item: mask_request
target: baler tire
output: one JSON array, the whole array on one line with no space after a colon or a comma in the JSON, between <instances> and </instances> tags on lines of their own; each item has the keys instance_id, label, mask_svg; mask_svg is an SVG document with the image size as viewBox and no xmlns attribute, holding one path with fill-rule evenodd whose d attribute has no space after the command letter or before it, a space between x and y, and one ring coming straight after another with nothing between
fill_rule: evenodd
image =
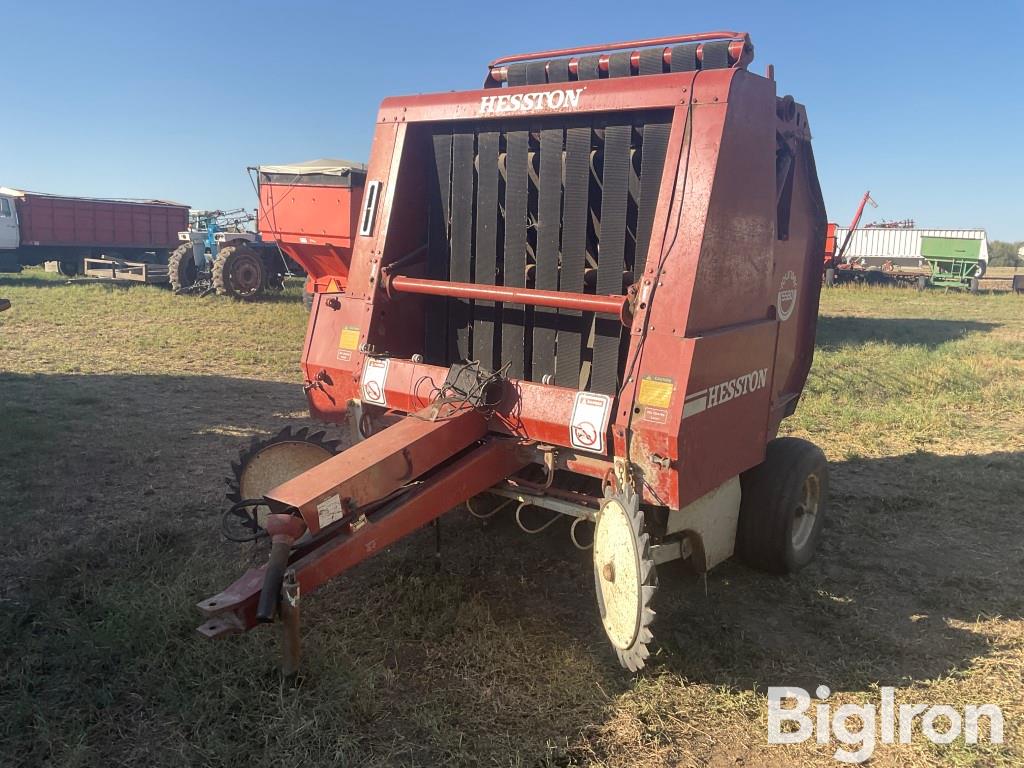
<instances>
[{"instance_id":1,"label":"baler tire","mask_svg":"<svg viewBox=\"0 0 1024 768\"><path fill-rule=\"evenodd\" d=\"M267 281L266 266L260 255L245 245L235 245L220 248L212 269L212 281L217 294L245 300L251 300L258 297L266 288ZM236 277L236 271L241 266L246 266L255 273L246 284L240 285Z\"/></svg>"},{"instance_id":2,"label":"baler tire","mask_svg":"<svg viewBox=\"0 0 1024 768\"><path fill-rule=\"evenodd\" d=\"M74 277L79 273L80 267L80 262L76 259L64 259L58 261L58 273L63 276L68 277Z\"/></svg>"},{"instance_id":3,"label":"baler tire","mask_svg":"<svg viewBox=\"0 0 1024 768\"><path fill-rule=\"evenodd\" d=\"M834 268L830 267L825 270L825 286L830 288L836 286L836 272Z\"/></svg>"},{"instance_id":4,"label":"baler tire","mask_svg":"<svg viewBox=\"0 0 1024 768\"><path fill-rule=\"evenodd\" d=\"M747 565L768 572L782 574L792 573L806 566L812 559L821 535L828 499L828 463L821 449L808 441L785 436L768 442L765 461L740 475L742 495L737 531L736 554ZM813 515L809 530L799 530L797 519L809 513ZM814 510L797 511L809 505L808 496L813 496Z\"/></svg>"},{"instance_id":5,"label":"baler tire","mask_svg":"<svg viewBox=\"0 0 1024 768\"><path fill-rule=\"evenodd\" d=\"M167 260L168 276L171 288L176 292L189 288L194 285L198 276L198 271L195 261L193 246L191 241L180 245L172 251Z\"/></svg>"}]
</instances>

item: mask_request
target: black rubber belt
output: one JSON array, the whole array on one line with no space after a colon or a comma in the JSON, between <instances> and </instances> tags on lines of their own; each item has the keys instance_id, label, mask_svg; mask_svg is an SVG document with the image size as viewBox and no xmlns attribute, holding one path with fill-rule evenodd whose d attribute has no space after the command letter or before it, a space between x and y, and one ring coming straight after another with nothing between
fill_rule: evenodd
<instances>
[{"instance_id":1,"label":"black rubber belt","mask_svg":"<svg viewBox=\"0 0 1024 768\"><path fill-rule=\"evenodd\" d=\"M549 83L560 83L569 81L568 59L556 59L548 62L548 66L547 75Z\"/></svg>"},{"instance_id":2,"label":"black rubber belt","mask_svg":"<svg viewBox=\"0 0 1024 768\"><path fill-rule=\"evenodd\" d=\"M663 48L646 49L640 52L639 65L639 75L644 75L659 74L663 73Z\"/></svg>"},{"instance_id":3,"label":"black rubber belt","mask_svg":"<svg viewBox=\"0 0 1024 768\"><path fill-rule=\"evenodd\" d=\"M507 84L511 87L528 85L527 72L527 65L524 63L515 63L509 65L507 71Z\"/></svg>"},{"instance_id":4,"label":"black rubber belt","mask_svg":"<svg viewBox=\"0 0 1024 768\"><path fill-rule=\"evenodd\" d=\"M697 68L697 44L685 44L672 47L671 55L671 72L684 72L695 71Z\"/></svg>"},{"instance_id":5,"label":"black rubber belt","mask_svg":"<svg viewBox=\"0 0 1024 768\"><path fill-rule=\"evenodd\" d=\"M497 257L496 253L499 179L498 157L499 151L499 134L495 131L483 131L478 134L478 147L475 264L474 281L479 284L494 285L496 281L497 267ZM475 301L473 311L473 358L490 371L495 369L494 344L496 309L494 302L486 301Z\"/></svg>"},{"instance_id":6,"label":"black rubber belt","mask_svg":"<svg viewBox=\"0 0 1024 768\"><path fill-rule=\"evenodd\" d=\"M547 60L534 60L526 63L527 73L527 84L546 84L547 80L546 69Z\"/></svg>"},{"instance_id":7,"label":"black rubber belt","mask_svg":"<svg viewBox=\"0 0 1024 768\"><path fill-rule=\"evenodd\" d=\"M560 290L580 293L584 292L584 274L588 219L588 196L590 181L590 169L591 129L589 125L567 127L566 136L565 171L562 231L562 264L560 278ZM575 389L580 387L581 359L581 347L583 339L583 315L580 311L559 309L559 322L555 384Z\"/></svg>"},{"instance_id":8,"label":"black rubber belt","mask_svg":"<svg viewBox=\"0 0 1024 768\"><path fill-rule=\"evenodd\" d=\"M451 242L450 279L455 282L472 282L473 209L474 189L474 132L460 131L453 134L452 192L451 201ZM471 301L463 299L449 299L449 341L454 340L455 346L449 349L449 361L470 360L470 329L472 314Z\"/></svg>"},{"instance_id":9,"label":"black rubber belt","mask_svg":"<svg viewBox=\"0 0 1024 768\"><path fill-rule=\"evenodd\" d=\"M729 41L721 41L704 44L702 51L701 69L708 69L729 68Z\"/></svg>"},{"instance_id":10,"label":"black rubber belt","mask_svg":"<svg viewBox=\"0 0 1024 768\"><path fill-rule=\"evenodd\" d=\"M630 156L631 122L608 125L605 129L600 235L596 293L600 295L622 294L622 275L624 268ZM598 314L595 324L594 356L591 389L604 394L614 394L617 387L618 364L621 329L620 319Z\"/></svg>"},{"instance_id":11,"label":"black rubber belt","mask_svg":"<svg viewBox=\"0 0 1024 768\"><path fill-rule=\"evenodd\" d=\"M599 79L600 76L599 63L600 56L592 55L594 56L583 56L578 60L577 75L577 80L590 80Z\"/></svg>"},{"instance_id":12,"label":"black rubber belt","mask_svg":"<svg viewBox=\"0 0 1024 768\"><path fill-rule=\"evenodd\" d=\"M505 229L503 260L503 285L515 287L525 287L527 224L528 166L528 131L509 131L506 135L506 150ZM501 364L509 364L509 377L522 378L525 373L524 331L525 319L524 306L503 304L501 318Z\"/></svg>"},{"instance_id":13,"label":"black rubber belt","mask_svg":"<svg viewBox=\"0 0 1024 768\"><path fill-rule=\"evenodd\" d=\"M609 58L608 69L608 77L628 77L631 73L631 66L630 61L631 53L626 51L611 54Z\"/></svg>"},{"instance_id":14,"label":"black rubber belt","mask_svg":"<svg viewBox=\"0 0 1024 768\"><path fill-rule=\"evenodd\" d=\"M633 268L634 280L640 280L645 268L660 184L664 167L670 124L662 122L652 122L644 125L641 162L640 197L638 205L636 248Z\"/></svg>"},{"instance_id":15,"label":"black rubber belt","mask_svg":"<svg viewBox=\"0 0 1024 768\"><path fill-rule=\"evenodd\" d=\"M431 185L429 230L428 235L427 277L439 280L447 280L449 276L449 214L452 148L452 135L448 131L432 135L436 184ZM427 297L424 329L425 333L425 343L424 347L426 359L433 364L443 364L447 362L447 303L442 297Z\"/></svg>"},{"instance_id":16,"label":"black rubber belt","mask_svg":"<svg viewBox=\"0 0 1024 768\"><path fill-rule=\"evenodd\" d=\"M561 219L561 184L563 131L560 127L540 130L540 159L535 287L541 290L558 290L559 242ZM553 375L555 371L555 348L558 310L539 306L534 311L532 380L541 381L545 375Z\"/></svg>"}]
</instances>

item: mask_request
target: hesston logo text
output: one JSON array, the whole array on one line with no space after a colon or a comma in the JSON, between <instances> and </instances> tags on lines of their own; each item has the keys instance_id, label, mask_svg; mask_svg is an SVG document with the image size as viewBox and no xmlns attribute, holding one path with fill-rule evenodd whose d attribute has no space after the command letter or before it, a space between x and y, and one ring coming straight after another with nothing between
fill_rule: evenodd
<instances>
[{"instance_id":1,"label":"hesston logo text","mask_svg":"<svg viewBox=\"0 0 1024 768\"><path fill-rule=\"evenodd\" d=\"M767 368L762 368L712 386L707 389L696 392L688 396L684 404L683 418L689 417L736 398L758 390L767 385Z\"/></svg>"},{"instance_id":2,"label":"hesston logo text","mask_svg":"<svg viewBox=\"0 0 1024 768\"><path fill-rule=\"evenodd\" d=\"M481 97L479 114L498 114L544 110L554 110L575 109L579 107L581 94L586 88L577 88L532 92L528 93L504 94Z\"/></svg>"}]
</instances>

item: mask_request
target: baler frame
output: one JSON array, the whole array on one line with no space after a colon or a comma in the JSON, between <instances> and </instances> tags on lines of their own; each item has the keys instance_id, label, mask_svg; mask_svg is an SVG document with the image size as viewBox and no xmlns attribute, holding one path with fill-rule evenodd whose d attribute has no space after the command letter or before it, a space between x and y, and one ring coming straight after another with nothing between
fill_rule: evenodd
<instances>
[{"instance_id":1,"label":"baler frame","mask_svg":"<svg viewBox=\"0 0 1024 768\"><path fill-rule=\"evenodd\" d=\"M493 61L483 90L387 99L380 105L358 235L344 274L314 297L303 359L310 413L323 421L340 421L351 403L401 420L265 495L272 546L270 562L198 606L208 619L199 630L208 638L247 629L280 613L288 625L288 669L297 661L297 597L484 490L597 522L611 506L631 531L643 593L634 648L618 647L621 662L635 670L646 656L654 564L696 553L703 570L730 555L739 507L739 475L765 460L765 446L795 407L811 363L825 221L803 106L776 96L773 82L745 72L753 50L747 34L724 31L502 58ZM635 229L629 232L629 186L621 186L622 225L636 242L631 272L623 255L604 261L605 239L616 248L610 214L602 229L595 285L587 286L580 258L576 286L563 287L566 251L554 240L560 266L543 265L535 250L534 274L554 268L555 282L533 287L506 264L502 284L486 265L456 264L455 253L474 254L481 238L496 238L487 221L474 218L483 198L484 159L475 126L494 134L509 130L567 135L564 125L587 125L592 174L595 141L625 140L626 161L634 163L633 131L646 131L648 115L663 115L664 151L644 149L637 183L655 195L637 204ZM580 367L574 387L531 364L525 346L521 363L488 346L489 360L471 356L461 329L427 361L422 340L407 332L435 296L492 311L526 307L596 316L591 337L611 332L614 371L599 371L596 340L589 374ZM448 173L451 209L442 201L451 271L438 276L433 265L433 220L417 217L430 186L419 158L433 144L438 174ZM726 545L693 539L665 519L691 509L683 525L720 524L729 529ZM473 370L498 386L490 400L473 387L452 387ZM569 491L553 484L559 471L589 479L589 490ZM602 160L601 219L610 195L614 157ZM470 171L437 154L449 135L447 152L469 151ZM500 213L506 229L520 226L508 199ZM542 483L519 474L532 463L546 469ZM733 272L700 268L718 253ZM568 176L569 148L557 143L560 172ZM545 150L540 149L539 176L545 176ZM647 248L639 249L641 223ZM527 102L529 114L512 114ZM561 202L563 179L554 181Z\"/></svg>"}]
</instances>

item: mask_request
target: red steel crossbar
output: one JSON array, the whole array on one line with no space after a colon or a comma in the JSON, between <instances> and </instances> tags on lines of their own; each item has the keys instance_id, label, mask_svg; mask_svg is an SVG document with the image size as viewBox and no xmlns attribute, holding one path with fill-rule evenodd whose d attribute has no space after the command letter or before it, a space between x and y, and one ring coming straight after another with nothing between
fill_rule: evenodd
<instances>
[{"instance_id":1,"label":"red steel crossbar","mask_svg":"<svg viewBox=\"0 0 1024 768\"><path fill-rule=\"evenodd\" d=\"M618 316L623 325L629 327L632 320L629 297L621 295L597 295L493 285L444 281L398 275L391 278L389 284L389 292L409 293L491 301L506 303L567 309Z\"/></svg>"}]
</instances>

